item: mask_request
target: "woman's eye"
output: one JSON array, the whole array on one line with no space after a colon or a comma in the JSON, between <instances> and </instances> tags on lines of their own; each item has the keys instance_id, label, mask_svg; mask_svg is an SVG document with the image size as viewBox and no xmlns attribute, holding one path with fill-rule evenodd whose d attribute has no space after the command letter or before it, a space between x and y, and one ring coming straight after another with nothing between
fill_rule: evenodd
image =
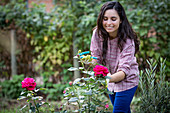
<instances>
[{"instance_id":1,"label":"woman's eye","mask_svg":"<svg viewBox=\"0 0 170 113\"><path fill-rule=\"evenodd\" d=\"M107 21L107 18L102 19L105 21Z\"/></svg>"},{"instance_id":2,"label":"woman's eye","mask_svg":"<svg viewBox=\"0 0 170 113\"><path fill-rule=\"evenodd\" d=\"M112 21L116 21L116 18L112 18Z\"/></svg>"}]
</instances>

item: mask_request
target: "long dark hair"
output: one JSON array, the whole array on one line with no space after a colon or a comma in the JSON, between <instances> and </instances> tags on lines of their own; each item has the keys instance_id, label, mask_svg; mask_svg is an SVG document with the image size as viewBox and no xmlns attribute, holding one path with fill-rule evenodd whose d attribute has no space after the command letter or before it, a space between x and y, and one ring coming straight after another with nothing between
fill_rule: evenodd
<instances>
[{"instance_id":1,"label":"long dark hair","mask_svg":"<svg viewBox=\"0 0 170 113\"><path fill-rule=\"evenodd\" d=\"M126 16L124 9L120 3L118 2L108 2L104 4L101 8L100 12L98 16L97 25L97 31L99 35L99 37L104 39L103 46L103 64L105 65L106 54L107 48L108 47L107 42L109 37L109 33L105 30L102 23L103 23L104 13L105 15L106 10L111 9L115 9L117 12L120 18L121 22L118 29L118 36L117 34L118 40L118 46L121 52L123 48L123 45L126 41L127 38L132 39L134 40L135 46L135 52L136 54L139 50L139 39L138 41L136 33L133 30Z\"/></svg>"}]
</instances>

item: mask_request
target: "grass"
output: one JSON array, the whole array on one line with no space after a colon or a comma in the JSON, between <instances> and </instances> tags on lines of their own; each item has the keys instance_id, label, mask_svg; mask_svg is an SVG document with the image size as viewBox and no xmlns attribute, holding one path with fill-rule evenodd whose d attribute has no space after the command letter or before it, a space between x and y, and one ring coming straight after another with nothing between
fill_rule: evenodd
<instances>
[{"instance_id":1,"label":"grass","mask_svg":"<svg viewBox=\"0 0 170 113\"><path fill-rule=\"evenodd\" d=\"M18 109L16 108L12 108L14 109L4 109L0 110L0 113L17 113Z\"/></svg>"}]
</instances>

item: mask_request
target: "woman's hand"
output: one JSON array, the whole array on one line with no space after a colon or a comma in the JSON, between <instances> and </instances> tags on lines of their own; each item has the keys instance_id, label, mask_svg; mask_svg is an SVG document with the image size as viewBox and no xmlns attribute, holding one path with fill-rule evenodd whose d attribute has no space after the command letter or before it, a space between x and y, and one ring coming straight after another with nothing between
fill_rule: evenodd
<instances>
[{"instance_id":1,"label":"woman's hand","mask_svg":"<svg viewBox=\"0 0 170 113\"><path fill-rule=\"evenodd\" d=\"M120 72L117 72L111 75L109 72L107 75L108 76L112 79L109 79L109 83L115 82L119 82L123 80L125 77L125 73L122 71L118 71Z\"/></svg>"}]
</instances>

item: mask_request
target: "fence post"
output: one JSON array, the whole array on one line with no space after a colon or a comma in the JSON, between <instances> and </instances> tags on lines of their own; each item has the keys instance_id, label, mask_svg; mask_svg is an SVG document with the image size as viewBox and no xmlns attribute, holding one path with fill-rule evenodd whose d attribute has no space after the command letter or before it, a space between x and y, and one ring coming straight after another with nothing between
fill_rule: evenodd
<instances>
[{"instance_id":1,"label":"fence post","mask_svg":"<svg viewBox=\"0 0 170 113\"><path fill-rule=\"evenodd\" d=\"M75 30L73 33L73 56L77 55L78 49L77 48L76 43ZM75 68L79 68L79 64L77 59L73 59L73 64ZM74 79L81 77L80 76L80 72L78 71L74 71Z\"/></svg>"},{"instance_id":2,"label":"fence post","mask_svg":"<svg viewBox=\"0 0 170 113\"><path fill-rule=\"evenodd\" d=\"M16 44L15 35L15 31L13 28L11 31L11 73L12 71L10 79L12 79L13 75L16 75L17 74L17 70L16 59Z\"/></svg>"}]
</instances>

